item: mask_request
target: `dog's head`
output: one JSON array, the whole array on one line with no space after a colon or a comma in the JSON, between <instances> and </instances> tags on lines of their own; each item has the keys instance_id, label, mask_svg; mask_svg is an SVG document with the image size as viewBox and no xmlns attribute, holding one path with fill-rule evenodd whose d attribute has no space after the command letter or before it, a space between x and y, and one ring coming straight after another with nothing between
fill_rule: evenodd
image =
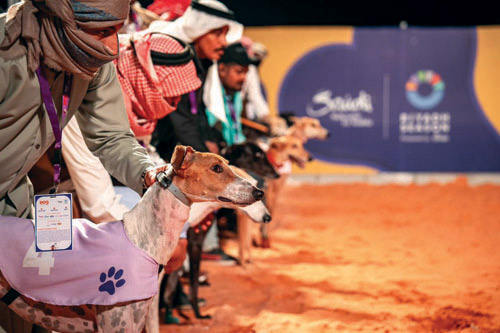
<instances>
[{"instance_id":1,"label":"dog's head","mask_svg":"<svg viewBox=\"0 0 500 333\"><path fill-rule=\"evenodd\" d=\"M243 169L254 173L260 177L275 179L279 177L279 175L275 170L269 161L265 152L257 145L250 142L233 145L227 148L223 152L223 156L228 159L231 164Z\"/></svg>"},{"instance_id":2,"label":"dog's head","mask_svg":"<svg viewBox=\"0 0 500 333\"><path fill-rule=\"evenodd\" d=\"M271 215L269 211L265 205L263 201L258 201L250 205L243 207L237 207L248 215L254 222L261 223L269 223L271 220ZM247 172L240 168L232 165L230 165L231 169L238 175L243 178L247 180L255 186L257 185L257 180L250 176ZM226 206L226 208L233 208L235 207Z\"/></svg>"},{"instance_id":3,"label":"dog's head","mask_svg":"<svg viewBox=\"0 0 500 333\"><path fill-rule=\"evenodd\" d=\"M269 152L273 157L278 164L283 164L285 161L290 160L301 168L305 168L305 163L312 160L311 156L304 148L302 141L298 137L287 135L271 139L269 148Z\"/></svg>"},{"instance_id":4,"label":"dog's head","mask_svg":"<svg viewBox=\"0 0 500 333\"><path fill-rule=\"evenodd\" d=\"M268 223L272 220L271 214L267 208L263 201L258 201L250 205L244 207L240 207L240 209L248 215L254 222L259 223Z\"/></svg>"},{"instance_id":5,"label":"dog's head","mask_svg":"<svg viewBox=\"0 0 500 333\"><path fill-rule=\"evenodd\" d=\"M291 135L296 136L303 140L305 142L310 139L315 139L326 140L329 136L329 131L323 127L318 119L309 117L292 117L293 125L289 129L287 133Z\"/></svg>"},{"instance_id":6,"label":"dog's head","mask_svg":"<svg viewBox=\"0 0 500 333\"><path fill-rule=\"evenodd\" d=\"M264 192L243 178L235 174L228 164L227 160L218 155L210 153L203 153L197 152L189 146L176 146L171 160L171 164L174 170L175 176L174 181L177 187L193 202L200 202L209 201L229 203L239 206L245 206L262 199Z\"/></svg>"}]
</instances>

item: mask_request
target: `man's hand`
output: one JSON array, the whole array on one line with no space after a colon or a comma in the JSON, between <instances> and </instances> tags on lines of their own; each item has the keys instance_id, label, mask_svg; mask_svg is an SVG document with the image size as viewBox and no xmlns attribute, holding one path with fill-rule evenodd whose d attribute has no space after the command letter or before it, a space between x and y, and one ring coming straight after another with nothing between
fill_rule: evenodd
<instances>
[{"instance_id":1,"label":"man's hand","mask_svg":"<svg viewBox=\"0 0 500 333\"><path fill-rule=\"evenodd\" d=\"M181 238L183 239L179 239L179 241L176 247L172 256L165 267L164 268L166 274L170 274L170 273L179 269L182 265L186 257L187 245L187 239Z\"/></svg>"},{"instance_id":2,"label":"man's hand","mask_svg":"<svg viewBox=\"0 0 500 333\"><path fill-rule=\"evenodd\" d=\"M164 171L168 169L169 165L165 164L165 165L147 170L144 176L144 184L146 188L149 188L156 180L156 174L161 171Z\"/></svg>"},{"instance_id":3,"label":"man's hand","mask_svg":"<svg viewBox=\"0 0 500 333\"><path fill-rule=\"evenodd\" d=\"M208 148L210 152L215 154L219 154L219 149L216 143L215 143L211 141L205 141L205 144L207 148Z\"/></svg>"}]
</instances>

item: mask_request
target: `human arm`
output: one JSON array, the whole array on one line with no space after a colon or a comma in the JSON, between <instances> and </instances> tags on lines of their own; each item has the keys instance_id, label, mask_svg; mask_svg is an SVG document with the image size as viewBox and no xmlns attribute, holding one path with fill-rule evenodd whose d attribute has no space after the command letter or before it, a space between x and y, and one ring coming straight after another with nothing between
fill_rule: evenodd
<instances>
[{"instance_id":1,"label":"human arm","mask_svg":"<svg viewBox=\"0 0 500 333\"><path fill-rule=\"evenodd\" d=\"M65 163L76 191L77 196L82 209L93 222L97 223L120 220L122 219L124 213L130 210L129 208L119 202L119 198L116 194L110 176L103 166L99 159L92 155L85 143L75 118L72 118L64 128L62 139L62 152Z\"/></svg>"},{"instance_id":2,"label":"human arm","mask_svg":"<svg viewBox=\"0 0 500 333\"><path fill-rule=\"evenodd\" d=\"M116 75L115 66L111 63L104 65L90 84L84 99L76 115L77 120L86 144L92 153L99 158L107 171L122 183L142 194L143 186L141 177L145 169L155 167L144 148L140 146L130 129L128 120L124 105L121 89Z\"/></svg>"}]
</instances>

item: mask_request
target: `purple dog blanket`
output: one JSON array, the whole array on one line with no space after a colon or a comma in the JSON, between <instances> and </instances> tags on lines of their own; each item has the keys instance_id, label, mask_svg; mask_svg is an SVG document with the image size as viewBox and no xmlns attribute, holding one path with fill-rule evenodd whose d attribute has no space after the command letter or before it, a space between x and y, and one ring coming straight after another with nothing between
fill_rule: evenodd
<instances>
[{"instance_id":1,"label":"purple dog blanket","mask_svg":"<svg viewBox=\"0 0 500 333\"><path fill-rule=\"evenodd\" d=\"M122 221L105 223L97 225L85 219L73 219L73 249L68 251L42 252L34 252L34 227L31 220L12 217L0 216L0 270L10 285L21 294L36 301L58 305L80 305L84 304L111 305L121 302L146 299L156 295L158 288L158 263L145 252L137 247L127 238Z\"/></svg>"}]
</instances>

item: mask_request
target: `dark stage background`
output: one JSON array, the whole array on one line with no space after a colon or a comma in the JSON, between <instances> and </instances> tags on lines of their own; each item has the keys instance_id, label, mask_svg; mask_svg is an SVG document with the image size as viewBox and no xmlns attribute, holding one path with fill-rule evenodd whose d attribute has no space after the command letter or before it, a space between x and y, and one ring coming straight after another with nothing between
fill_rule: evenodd
<instances>
[{"instance_id":1,"label":"dark stage background","mask_svg":"<svg viewBox=\"0 0 500 333\"><path fill-rule=\"evenodd\" d=\"M353 1L311 0L305 1L287 0L220 0L234 11L237 19L246 26L291 25L342 25L365 26L390 26L399 25L401 21L406 21L409 25L418 26L463 26L500 24L500 15L494 6L495 1L468 1L464 3L457 1L441 1L437 0L409 1ZM7 9L7 0L0 0L1 10ZM154 1L151 0L140 0L141 4L145 7Z\"/></svg>"},{"instance_id":2,"label":"dark stage background","mask_svg":"<svg viewBox=\"0 0 500 333\"><path fill-rule=\"evenodd\" d=\"M220 0L234 11L237 19L246 26L289 25L343 25L366 26L390 26L399 25L401 21L405 21L410 25L433 26L464 26L500 24L500 15L493 5L496 1L470 1L463 3L456 1L432 1L428 0L420 1L354 1L310 0L306 1L288 0ZM146 7L153 0L141 0Z\"/></svg>"}]
</instances>

